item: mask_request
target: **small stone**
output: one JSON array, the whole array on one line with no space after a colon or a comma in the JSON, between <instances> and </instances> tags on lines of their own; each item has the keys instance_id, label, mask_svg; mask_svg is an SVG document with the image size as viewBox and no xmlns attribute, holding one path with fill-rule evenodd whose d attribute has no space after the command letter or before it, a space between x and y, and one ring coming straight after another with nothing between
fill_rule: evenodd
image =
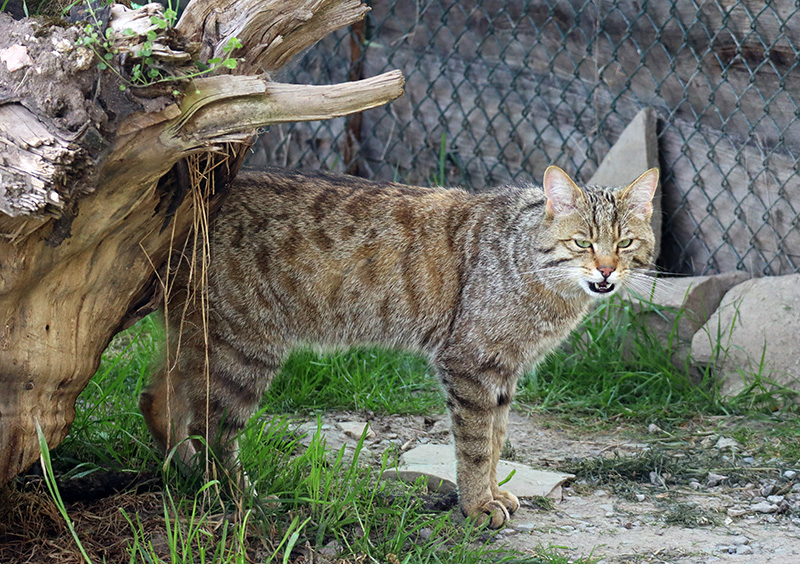
<instances>
[{"instance_id":1,"label":"small stone","mask_svg":"<svg viewBox=\"0 0 800 564\"><path fill-rule=\"evenodd\" d=\"M449 433L450 429L449 419L443 419L438 421L434 424L430 430L430 432L434 434L439 433Z\"/></svg>"},{"instance_id":2,"label":"small stone","mask_svg":"<svg viewBox=\"0 0 800 564\"><path fill-rule=\"evenodd\" d=\"M714 448L720 450L729 449L734 450L738 450L742 447L736 440L731 438L720 436L716 443L715 442Z\"/></svg>"},{"instance_id":3,"label":"small stone","mask_svg":"<svg viewBox=\"0 0 800 564\"><path fill-rule=\"evenodd\" d=\"M784 501L785 497L782 495L771 495L767 497L767 501L774 504L780 504Z\"/></svg>"},{"instance_id":4,"label":"small stone","mask_svg":"<svg viewBox=\"0 0 800 564\"><path fill-rule=\"evenodd\" d=\"M533 523L522 523L520 524L516 524L515 526L517 530L522 531L531 531L535 529L535 524Z\"/></svg>"},{"instance_id":5,"label":"small stone","mask_svg":"<svg viewBox=\"0 0 800 564\"><path fill-rule=\"evenodd\" d=\"M728 516L736 518L737 517L741 517L749 513L749 511L745 509L733 507L727 509L727 514Z\"/></svg>"},{"instance_id":6,"label":"small stone","mask_svg":"<svg viewBox=\"0 0 800 564\"><path fill-rule=\"evenodd\" d=\"M709 471L707 478L706 487L714 487L718 485L722 482L728 479L728 477L723 475L717 474Z\"/></svg>"},{"instance_id":7,"label":"small stone","mask_svg":"<svg viewBox=\"0 0 800 564\"><path fill-rule=\"evenodd\" d=\"M761 496L765 498L771 495L775 489L775 485L764 485L760 491Z\"/></svg>"},{"instance_id":8,"label":"small stone","mask_svg":"<svg viewBox=\"0 0 800 564\"><path fill-rule=\"evenodd\" d=\"M319 548L318 552L322 555L327 558L334 558L338 555L341 550L341 547L337 541L333 540L323 547Z\"/></svg>"},{"instance_id":9,"label":"small stone","mask_svg":"<svg viewBox=\"0 0 800 564\"><path fill-rule=\"evenodd\" d=\"M33 61L29 55L26 47L22 45L16 44L0 51L0 60L6 64L9 73L33 64Z\"/></svg>"},{"instance_id":10,"label":"small stone","mask_svg":"<svg viewBox=\"0 0 800 564\"><path fill-rule=\"evenodd\" d=\"M800 483L797 483L792 486L792 491L795 492L800 492Z\"/></svg>"},{"instance_id":11,"label":"small stone","mask_svg":"<svg viewBox=\"0 0 800 564\"><path fill-rule=\"evenodd\" d=\"M750 539L743 535L738 535L731 539L732 544L736 546L747 545L750 543Z\"/></svg>"},{"instance_id":12,"label":"small stone","mask_svg":"<svg viewBox=\"0 0 800 564\"><path fill-rule=\"evenodd\" d=\"M755 512L766 514L773 513L778 510L778 506L766 501L764 501L751 505L750 509Z\"/></svg>"},{"instance_id":13,"label":"small stone","mask_svg":"<svg viewBox=\"0 0 800 564\"><path fill-rule=\"evenodd\" d=\"M743 555L752 554L753 552L753 548L747 545L740 545L735 548L735 554L739 555Z\"/></svg>"},{"instance_id":14,"label":"small stone","mask_svg":"<svg viewBox=\"0 0 800 564\"><path fill-rule=\"evenodd\" d=\"M657 425L655 423L651 423L648 427L648 432L651 434L660 434L664 433L663 429L662 429Z\"/></svg>"},{"instance_id":15,"label":"small stone","mask_svg":"<svg viewBox=\"0 0 800 564\"><path fill-rule=\"evenodd\" d=\"M607 491L605 490L599 489L594 491L594 496L599 497L606 497L609 495Z\"/></svg>"},{"instance_id":16,"label":"small stone","mask_svg":"<svg viewBox=\"0 0 800 564\"><path fill-rule=\"evenodd\" d=\"M645 501L646 497L644 494L636 494L636 496L635 497L638 502L642 502Z\"/></svg>"},{"instance_id":17,"label":"small stone","mask_svg":"<svg viewBox=\"0 0 800 564\"><path fill-rule=\"evenodd\" d=\"M793 480L797 476L797 472L793 470L786 470L783 474L783 478L787 480Z\"/></svg>"},{"instance_id":18,"label":"small stone","mask_svg":"<svg viewBox=\"0 0 800 564\"><path fill-rule=\"evenodd\" d=\"M366 432L365 439L370 439L375 438L376 434L369 426L370 423L353 421L354 422L340 422L338 425L347 437L359 441L366 428Z\"/></svg>"},{"instance_id":19,"label":"small stone","mask_svg":"<svg viewBox=\"0 0 800 564\"><path fill-rule=\"evenodd\" d=\"M427 527L424 527L420 529L418 534L421 539L426 541L429 540L433 533L432 529Z\"/></svg>"},{"instance_id":20,"label":"small stone","mask_svg":"<svg viewBox=\"0 0 800 564\"><path fill-rule=\"evenodd\" d=\"M741 463L748 465L753 465L755 462L755 458L752 456L746 456L741 459Z\"/></svg>"},{"instance_id":21,"label":"small stone","mask_svg":"<svg viewBox=\"0 0 800 564\"><path fill-rule=\"evenodd\" d=\"M690 481L689 486L691 489L695 490L699 490L702 486L698 481L694 479Z\"/></svg>"},{"instance_id":22,"label":"small stone","mask_svg":"<svg viewBox=\"0 0 800 564\"><path fill-rule=\"evenodd\" d=\"M718 437L714 435L709 435L711 436L706 437L700 442L700 446L704 448L711 448L715 443L715 442L718 438Z\"/></svg>"}]
</instances>

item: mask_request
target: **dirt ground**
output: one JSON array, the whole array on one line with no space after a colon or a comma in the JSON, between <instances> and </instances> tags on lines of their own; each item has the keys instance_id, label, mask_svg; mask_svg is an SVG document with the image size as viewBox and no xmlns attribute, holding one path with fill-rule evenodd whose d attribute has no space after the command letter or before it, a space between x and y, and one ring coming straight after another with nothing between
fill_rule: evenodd
<instances>
[{"instance_id":1,"label":"dirt ground","mask_svg":"<svg viewBox=\"0 0 800 564\"><path fill-rule=\"evenodd\" d=\"M577 476L558 490L556 499L525 499L509 525L490 539L498 547L508 547L532 555L555 550L572 560L591 556L602 564L653 563L686 564L734 563L749 564L800 564L800 461L768 458L769 448L750 453L732 437L746 424L749 436L760 439L770 434L757 425L771 425L724 418L706 418L669 433L653 425L646 429L623 421L618 426L571 423L559 418L513 412L509 424L510 445L504 457L539 469L573 473ZM34 481L21 490L7 490L8 500L0 496L0 513L9 508L5 530L0 525L0 562L82 562L68 531L41 483ZM360 413L333 412L321 417L328 448L337 449L346 444L352 452L367 420L371 429L359 460L379 466L385 451L399 453L424 444L440 445L443 450L452 449L446 416L383 416ZM157 529L164 514L159 492L148 493L147 486L158 487L158 480L143 480L136 494L114 494L94 482L87 484L98 499L70 512L80 537L91 541L93 553L109 562L126 560L126 540L118 534L129 527L119 509L139 515L147 527ZM456 505L455 493L424 500L432 510L446 510ZM300 432L316 431L317 421L297 421ZM32 528L33 540L21 539L18 529ZM107 476L107 481L120 485L120 477ZM86 492L78 492L78 498L88 501ZM796 448L780 452L797 452Z\"/></svg>"},{"instance_id":2,"label":"dirt ground","mask_svg":"<svg viewBox=\"0 0 800 564\"><path fill-rule=\"evenodd\" d=\"M496 542L533 555L543 547L558 547L571 558L591 556L603 563L657 563L702 564L733 562L747 564L800 564L800 464L775 459L763 460L747 452L718 428L723 419L702 422L677 437L654 426L634 437L626 424L612 430L565 428L551 418L513 413L508 426L514 459L540 469L568 470L577 474L549 508L542 508L541 500L525 500L511 522L496 538ZM385 448L394 444L405 450L421 443L448 443L447 417L397 416L368 418L375 435L365 443L365 453L377 459ZM353 441L353 435L336 437L344 421L363 420L363 414L329 414L323 418L330 447ZM592 464L600 458L610 463L605 470ZM627 461L641 462L641 469L622 464Z\"/></svg>"}]
</instances>

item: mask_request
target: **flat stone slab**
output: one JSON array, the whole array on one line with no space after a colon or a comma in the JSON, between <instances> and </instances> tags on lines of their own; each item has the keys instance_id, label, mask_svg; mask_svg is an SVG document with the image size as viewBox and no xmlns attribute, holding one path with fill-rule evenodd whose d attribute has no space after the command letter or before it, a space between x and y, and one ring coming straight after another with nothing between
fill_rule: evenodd
<instances>
[{"instance_id":1,"label":"flat stone slab","mask_svg":"<svg viewBox=\"0 0 800 564\"><path fill-rule=\"evenodd\" d=\"M436 489L446 489L455 488L456 477L454 448L452 444L425 444L417 447L403 454L400 461L401 469L397 478L406 479L403 475L407 471L409 478L415 479L422 475L430 475L429 486L434 481ZM501 482L514 471L512 478L501 487L510 491L519 497L547 497L561 499L561 485L566 481L575 477L571 474L537 470L520 463L502 460L498 463L498 477Z\"/></svg>"}]
</instances>

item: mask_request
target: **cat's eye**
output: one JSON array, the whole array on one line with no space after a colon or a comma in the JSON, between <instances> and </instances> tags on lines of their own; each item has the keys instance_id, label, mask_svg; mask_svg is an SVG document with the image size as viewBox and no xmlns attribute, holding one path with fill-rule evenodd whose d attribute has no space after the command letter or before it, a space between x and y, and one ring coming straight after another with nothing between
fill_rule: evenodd
<instances>
[{"instance_id":1,"label":"cat's eye","mask_svg":"<svg viewBox=\"0 0 800 564\"><path fill-rule=\"evenodd\" d=\"M585 249L589 248L592 246L592 242L587 240L583 240L575 239L574 241L576 245L580 248Z\"/></svg>"},{"instance_id":2,"label":"cat's eye","mask_svg":"<svg viewBox=\"0 0 800 564\"><path fill-rule=\"evenodd\" d=\"M633 240L629 238L627 239L623 239L618 242L617 245L618 248L626 248L630 247L633 241Z\"/></svg>"}]
</instances>

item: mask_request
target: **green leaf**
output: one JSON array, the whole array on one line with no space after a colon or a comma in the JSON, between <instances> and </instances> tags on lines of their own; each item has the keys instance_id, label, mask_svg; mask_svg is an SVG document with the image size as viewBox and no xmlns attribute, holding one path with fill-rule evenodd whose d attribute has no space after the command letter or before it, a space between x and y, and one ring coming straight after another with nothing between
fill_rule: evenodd
<instances>
[{"instance_id":1,"label":"green leaf","mask_svg":"<svg viewBox=\"0 0 800 564\"><path fill-rule=\"evenodd\" d=\"M148 41L155 41L157 38L157 33L153 30L149 30L146 35Z\"/></svg>"},{"instance_id":2,"label":"green leaf","mask_svg":"<svg viewBox=\"0 0 800 564\"><path fill-rule=\"evenodd\" d=\"M112 60L114 55L112 54L114 53L105 53L103 56L104 59L108 61Z\"/></svg>"},{"instance_id":3,"label":"green leaf","mask_svg":"<svg viewBox=\"0 0 800 564\"><path fill-rule=\"evenodd\" d=\"M151 16L150 20L152 24L161 29L165 29L169 26L168 22L164 19L158 16Z\"/></svg>"},{"instance_id":4,"label":"green leaf","mask_svg":"<svg viewBox=\"0 0 800 564\"><path fill-rule=\"evenodd\" d=\"M234 49L238 49L242 47L241 41L237 37L233 37L228 40L222 51L225 53L231 53Z\"/></svg>"},{"instance_id":5,"label":"green leaf","mask_svg":"<svg viewBox=\"0 0 800 564\"><path fill-rule=\"evenodd\" d=\"M216 57L209 60L208 61L209 65L217 65L221 63L222 61L223 60L219 57Z\"/></svg>"},{"instance_id":6,"label":"green leaf","mask_svg":"<svg viewBox=\"0 0 800 564\"><path fill-rule=\"evenodd\" d=\"M108 64L107 66L104 62L98 62L97 64L97 68L102 71L108 68Z\"/></svg>"},{"instance_id":7,"label":"green leaf","mask_svg":"<svg viewBox=\"0 0 800 564\"><path fill-rule=\"evenodd\" d=\"M237 66L237 60L235 59L230 59L230 58L225 60L222 64L226 67L230 69L235 69Z\"/></svg>"}]
</instances>

